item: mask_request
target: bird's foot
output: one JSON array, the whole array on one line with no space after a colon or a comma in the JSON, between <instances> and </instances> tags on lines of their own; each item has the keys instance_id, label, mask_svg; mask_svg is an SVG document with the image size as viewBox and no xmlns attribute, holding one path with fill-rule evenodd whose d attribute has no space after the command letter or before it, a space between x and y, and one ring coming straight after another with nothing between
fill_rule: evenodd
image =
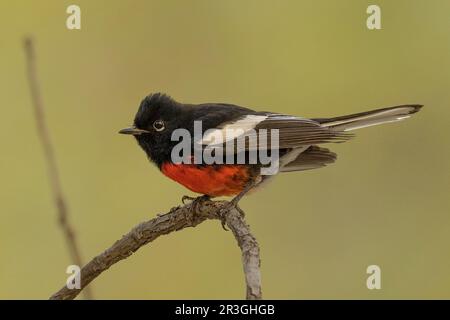
<instances>
[{"instance_id":1,"label":"bird's foot","mask_svg":"<svg viewBox=\"0 0 450 320\"><path fill-rule=\"evenodd\" d=\"M187 195L184 195L181 200L183 204L187 204L185 203L189 201L192 202L196 199L196 197L192 197Z\"/></svg>"},{"instance_id":2,"label":"bird's foot","mask_svg":"<svg viewBox=\"0 0 450 320\"><path fill-rule=\"evenodd\" d=\"M206 195L198 196L200 197L196 197L186 196L186 195L182 197L182 202L184 205L188 201L192 202L191 203L190 211L191 217L195 217L200 211L200 209L203 203L206 201L210 200L210 196ZM192 222L191 219L187 219L191 222Z\"/></svg>"},{"instance_id":3,"label":"bird's foot","mask_svg":"<svg viewBox=\"0 0 450 320\"><path fill-rule=\"evenodd\" d=\"M219 218L221 221L222 228L226 231L229 231L226 227L226 218L230 211L234 209L240 213L242 217L245 217L245 214L243 210L239 207L238 203L240 199L238 198L233 198L233 199L222 206L218 213Z\"/></svg>"}]
</instances>

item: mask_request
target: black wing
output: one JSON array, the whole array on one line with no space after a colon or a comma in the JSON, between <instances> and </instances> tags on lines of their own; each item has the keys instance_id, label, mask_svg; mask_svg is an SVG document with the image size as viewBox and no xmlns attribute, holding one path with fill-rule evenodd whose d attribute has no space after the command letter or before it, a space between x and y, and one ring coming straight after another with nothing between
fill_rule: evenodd
<instances>
[{"instance_id":1,"label":"black wing","mask_svg":"<svg viewBox=\"0 0 450 320\"><path fill-rule=\"evenodd\" d=\"M262 112L244 115L232 121L225 122L207 132L201 142L205 146L216 147L220 145L224 142L234 140L237 147L237 152L246 150L261 149L287 149L324 143L335 142L342 142L349 139L354 135L333 128L321 126L319 122L309 119L286 115ZM271 139L271 130L278 129L278 143L276 147ZM246 141L244 146L236 142L240 139ZM215 139L220 136L223 136L225 140ZM235 134L228 134L230 129Z\"/></svg>"}]
</instances>

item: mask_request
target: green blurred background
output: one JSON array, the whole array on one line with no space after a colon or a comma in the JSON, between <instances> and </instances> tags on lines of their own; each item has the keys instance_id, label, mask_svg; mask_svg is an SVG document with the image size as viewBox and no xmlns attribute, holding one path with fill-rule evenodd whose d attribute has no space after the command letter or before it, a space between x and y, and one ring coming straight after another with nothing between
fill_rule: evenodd
<instances>
[{"instance_id":1,"label":"green blurred background","mask_svg":"<svg viewBox=\"0 0 450 320\"><path fill-rule=\"evenodd\" d=\"M183 102L229 102L250 107L311 117L333 116L399 104L422 103L426 106L417 116L401 123L361 130L352 142L329 146L340 155L337 163L324 169L282 175L266 187L242 201L248 221L262 248L263 297L279 299L332 298L450 298L449 122L450 114L450 1L424 1L420 0L374 1L237 1L58 1L2 1L0 5L1 171L0 200L0 298L47 298L65 283L67 265L71 264L52 201L42 149L37 136L26 77L22 41L25 35L35 36L39 75L48 121L71 214L85 261L100 253L135 225L179 204L183 194L193 194L161 175L148 161L133 139L116 134L119 129L131 123L140 100L150 92L163 91ZM101 275L91 286L96 298L158 299L173 298L243 298L245 291L240 252L230 232L224 232L217 221L209 221L196 228L162 237ZM366 28L366 6L376 3L382 8L382 30L370 31ZM74 2L82 8L82 30L66 30L66 7ZM382 269L382 290L366 289L366 268L375 263Z\"/></svg>"}]
</instances>

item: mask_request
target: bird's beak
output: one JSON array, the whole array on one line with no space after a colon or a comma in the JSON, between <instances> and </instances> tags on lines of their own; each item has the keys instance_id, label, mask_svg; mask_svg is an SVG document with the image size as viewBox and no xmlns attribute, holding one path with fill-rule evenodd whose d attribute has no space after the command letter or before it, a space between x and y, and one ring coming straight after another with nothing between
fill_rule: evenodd
<instances>
[{"instance_id":1,"label":"bird's beak","mask_svg":"<svg viewBox=\"0 0 450 320\"><path fill-rule=\"evenodd\" d=\"M149 131L145 130L139 129L133 126L134 127L125 128L119 131L120 134L138 135L140 135L144 133L149 133Z\"/></svg>"}]
</instances>

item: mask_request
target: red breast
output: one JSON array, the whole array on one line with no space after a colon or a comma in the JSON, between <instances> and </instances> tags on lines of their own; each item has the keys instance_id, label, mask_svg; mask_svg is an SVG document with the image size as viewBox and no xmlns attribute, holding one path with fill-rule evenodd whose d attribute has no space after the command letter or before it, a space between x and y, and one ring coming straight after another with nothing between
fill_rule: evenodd
<instances>
[{"instance_id":1,"label":"red breast","mask_svg":"<svg viewBox=\"0 0 450 320\"><path fill-rule=\"evenodd\" d=\"M250 169L244 165L210 165L202 166L194 164L175 164L168 162L162 164L161 169L163 174L194 192L215 197L220 196L230 196L238 194L243 190L250 177Z\"/></svg>"}]
</instances>

